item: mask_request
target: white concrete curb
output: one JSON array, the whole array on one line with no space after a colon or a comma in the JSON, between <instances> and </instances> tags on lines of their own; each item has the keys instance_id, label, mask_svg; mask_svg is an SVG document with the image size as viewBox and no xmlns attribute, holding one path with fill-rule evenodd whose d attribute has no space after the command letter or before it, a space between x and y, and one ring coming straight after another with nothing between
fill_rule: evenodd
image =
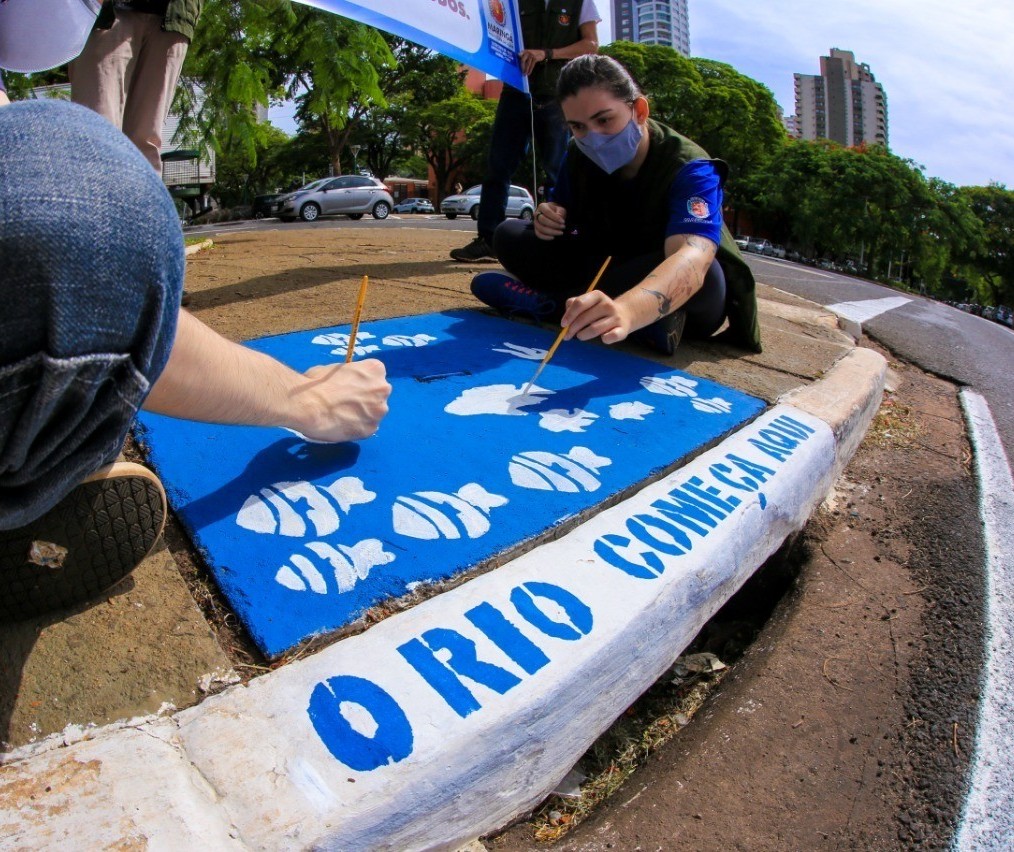
<instances>
[{"instance_id":1,"label":"white concrete curb","mask_svg":"<svg viewBox=\"0 0 1014 852\"><path fill-rule=\"evenodd\" d=\"M970 773L969 789L954 846L954 850L1008 850L1014 847L1014 779L1010 770L1014 761L1014 710L1010 698L1014 689L1014 553L1014 478L988 404L982 396L966 388L960 394L974 449L985 540L987 602L987 645L974 756Z\"/></svg>"},{"instance_id":2,"label":"white concrete curb","mask_svg":"<svg viewBox=\"0 0 1014 852\"><path fill-rule=\"evenodd\" d=\"M206 239L199 243L189 245L185 247L185 256L188 257L201 251L212 247L215 243L210 239Z\"/></svg>"},{"instance_id":3,"label":"white concrete curb","mask_svg":"<svg viewBox=\"0 0 1014 852\"><path fill-rule=\"evenodd\" d=\"M710 617L789 535L803 526L854 450L880 402L884 359L852 353L810 394L794 394L798 406L779 405L684 467L589 520L563 537L321 652L166 719L100 731L89 742L12 754L13 764L0 769L0 804L7 812L4 826L15 845L36 847L71 836L82 849L103 845L113 838L145 838L151 848L181 848L200 837L204 848L450 849L501 826L539 802L622 711L664 672ZM48 778L73 779L50 790ZM117 783L133 774L133 785Z\"/></svg>"}]
</instances>

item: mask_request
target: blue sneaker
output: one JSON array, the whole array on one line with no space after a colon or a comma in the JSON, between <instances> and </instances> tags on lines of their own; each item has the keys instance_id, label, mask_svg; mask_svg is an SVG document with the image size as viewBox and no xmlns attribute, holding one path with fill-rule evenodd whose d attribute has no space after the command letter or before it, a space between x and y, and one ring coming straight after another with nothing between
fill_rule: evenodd
<instances>
[{"instance_id":1,"label":"blue sneaker","mask_svg":"<svg viewBox=\"0 0 1014 852\"><path fill-rule=\"evenodd\" d=\"M471 291L476 298L506 316L525 315L541 320L550 316L558 308L554 300L503 272L484 272L475 276L471 283Z\"/></svg>"}]
</instances>

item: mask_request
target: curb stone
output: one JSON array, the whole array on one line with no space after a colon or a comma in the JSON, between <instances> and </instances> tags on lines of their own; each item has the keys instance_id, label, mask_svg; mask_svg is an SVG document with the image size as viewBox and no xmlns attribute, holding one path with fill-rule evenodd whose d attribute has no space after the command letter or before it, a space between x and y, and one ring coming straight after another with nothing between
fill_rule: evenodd
<instances>
[{"instance_id":1,"label":"curb stone","mask_svg":"<svg viewBox=\"0 0 1014 852\"><path fill-rule=\"evenodd\" d=\"M190 245L185 247L185 256L189 257L203 250L210 248L214 246L214 241L211 239L204 239L202 242Z\"/></svg>"},{"instance_id":2,"label":"curb stone","mask_svg":"<svg viewBox=\"0 0 1014 852\"><path fill-rule=\"evenodd\" d=\"M614 718L661 675L710 617L789 535L802 527L858 446L880 403L887 363L877 353L857 348L812 386L785 395L775 407L690 463L577 527L560 538L349 639L169 717L98 729L88 739L67 745L58 737L0 758L0 804L7 814L4 828L14 843L36 848L70 837L85 848L141 838L156 847L177 848L196 841L209 848L453 849L501 827L542 800Z\"/></svg>"}]
</instances>

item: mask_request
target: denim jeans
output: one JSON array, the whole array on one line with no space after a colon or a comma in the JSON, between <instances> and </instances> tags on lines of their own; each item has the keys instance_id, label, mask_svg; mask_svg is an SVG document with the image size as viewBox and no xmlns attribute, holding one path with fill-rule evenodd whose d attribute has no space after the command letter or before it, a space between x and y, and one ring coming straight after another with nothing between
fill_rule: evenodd
<instances>
[{"instance_id":1,"label":"denim jeans","mask_svg":"<svg viewBox=\"0 0 1014 852\"><path fill-rule=\"evenodd\" d=\"M162 181L132 143L102 117L85 108L57 101L27 101L0 108L0 288L4 297L0 318L0 530L21 527L50 509L83 478L116 458L134 415L164 367L174 338L183 282L184 254L179 218Z\"/></svg>"},{"instance_id":2,"label":"denim jeans","mask_svg":"<svg viewBox=\"0 0 1014 852\"><path fill-rule=\"evenodd\" d=\"M495 233L493 246L495 253L506 270L527 286L553 298L561 315L566 299L583 293L596 275L606 257L603 248L580 236L563 235L552 240L541 240L535 234L533 224L511 219L503 223ZM707 339L721 327L726 317L726 279L720 263L715 259L706 274L701 289L682 307L686 310L687 320L684 334L688 338ZM614 298L640 284L665 258L664 251L660 251L614 260L603 275L597 288Z\"/></svg>"},{"instance_id":3,"label":"denim jeans","mask_svg":"<svg viewBox=\"0 0 1014 852\"><path fill-rule=\"evenodd\" d=\"M547 187L555 185L569 138L569 133L561 108L555 100L541 104L533 103L527 95L509 86L504 86L498 104L492 132L486 175L483 182L478 221L478 232L491 246L495 228L504 221L510 181L529 149L532 130L532 111L534 107L534 132L536 149L547 178Z\"/></svg>"}]
</instances>

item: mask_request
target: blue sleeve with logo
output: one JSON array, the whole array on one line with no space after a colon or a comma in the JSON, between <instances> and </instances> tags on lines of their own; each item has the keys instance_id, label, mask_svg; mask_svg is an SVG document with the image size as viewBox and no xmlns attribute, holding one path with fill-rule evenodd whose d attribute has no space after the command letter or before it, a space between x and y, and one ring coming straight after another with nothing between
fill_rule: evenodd
<instances>
[{"instance_id":1,"label":"blue sleeve with logo","mask_svg":"<svg viewBox=\"0 0 1014 852\"><path fill-rule=\"evenodd\" d=\"M677 174L670 188L670 216L666 231L666 237L678 234L691 234L703 236L718 244L721 239L723 194L720 177L712 163L706 160L695 160L686 164Z\"/></svg>"}]
</instances>

